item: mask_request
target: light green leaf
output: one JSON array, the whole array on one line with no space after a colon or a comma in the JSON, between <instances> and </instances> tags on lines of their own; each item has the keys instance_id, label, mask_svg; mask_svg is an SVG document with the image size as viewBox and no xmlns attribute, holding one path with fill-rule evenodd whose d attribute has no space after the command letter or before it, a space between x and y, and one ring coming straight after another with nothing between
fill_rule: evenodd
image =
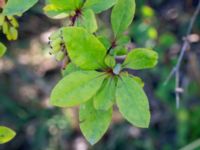
<instances>
[{"instance_id":1,"label":"light green leaf","mask_svg":"<svg viewBox=\"0 0 200 150\"><path fill-rule=\"evenodd\" d=\"M67 27L62 29L63 37L65 43L67 48L68 52L70 58L74 64L82 69L91 70L102 68L105 66L104 61L104 60L106 53L106 49L100 41L93 35L89 33L84 29L79 27Z\"/></svg>"},{"instance_id":2,"label":"light green leaf","mask_svg":"<svg viewBox=\"0 0 200 150\"><path fill-rule=\"evenodd\" d=\"M144 87L144 82L143 81L140 77L131 75L129 76L131 77L142 87Z\"/></svg>"},{"instance_id":3,"label":"light green leaf","mask_svg":"<svg viewBox=\"0 0 200 150\"><path fill-rule=\"evenodd\" d=\"M47 4L49 5L46 5L43 9L46 15L51 18L56 19L60 19L68 17L70 12L59 8L52 4Z\"/></svg>"},{"instance_id":4,"label":"light green leaf","mask_svg":"<svg viewBox=\"0 0 200 150\"><path fill-rule=\"evenodd\" d=\"M108 9L113 6L116 2L118 0L87 0L84 5L84 8L89 8L94 9L92 10L96 13L99 13Z\"/></svg>"},{"instance_id":5,"label":"light green leaf","mask_svg":"<svg viewBox=\"0 0 200 150\"><path fill-rule=\"evenodd\" d=\"M9 128L2 126L0 126L0 144L3 144L8 142L15 137L16 133L12 130Z\"/></svg>"},{"instance_id":6,"label":"light green leaf","mask_svg":"<svg viewBox=\"0 0 200 150\"><path fill-rule=\"evenodd\" d=\"M96 94L93 99L94 103L94 105L95 109L102 110L107 110L111 108L114 103L115 99L116 83L115 79L111 77L109 78L104 80L104 81L100 89Z\"/></svg>"},{"instance_id":7,"label":"light green leaf","mask_svg":"<svg viewBox=\"0 0 200 150\"><path fill-rule=\"evenodd\" d=\"M133 19L135 12L135 0L118 0L112 11L111 18L111 22L115 37L117 37L121 35L128 27L131 23Z\"/></svg>"},{"instance_id":8,"label":"light green leaf","mask_svg":"<svg viewBox=\"0 0 200 150\"><path fill-rule=\"evenodd\" d=\"M108 128L112 118L112 108L111 108L107 111L96 110L94 109L92 100L89 100L87 103L80 106L79 114L80 128L83 134L88 141L93 145L98 142L103 135L104 135Z\"/></svg>"},{"instance_id":9,"label":"light green leaf","mask_svg":"<svg viewBox=\"0 0 200 150\"><path fill-rule=\"evenodd\" d=\"M82 4L83 0L50 0L50 4L52 4L59 8L61 8L61 9L69 11L69 10L73 11L71 10L75 10L79 8L80 8L81 4Z\"/></svg>"},{"instance_id":10,"label":"light green leaf","mask_svg":"<svg viewBox=\"0 0 200 150\"><path fill-rule=\"evenodd\" d=\"M29 9L39 1L37 0L8 0L8 1L4 8L3 13L6 15L11 15L9 16L22 14Z\"/></svg>"},{"instance_id":11,"label":"light green leaf","mask_svg":"<svg viewBox=\"0 0 200 150\"><path fill-rule=\"evenodd\" d=\"M129 121L132 124L137 127L147 128L149 125L150 119L150 115L148 99L146 95L141 87L134 79L129 76L125 74L122 74L118 81L116 93L116 99L119 110L125 119Z\"/></svg>"},{"instance_id":12,"label":"light green leaf","mask_svg":"<svg viewBox=\"0 0 200 150\"><path fill-rule=\"evenodd\" d=\"M98 28L94 12L92 12L94 11L90 9L87 9L83 10L83 11L81 15L77 20L76 22L76 26L81 27L85 27L83 28L87 29L88 32L92 33L96 32L97 28Z\"/></svg>"},{"instance_id":13,"label":"light green leaf","mask_svg":"<svg viewBox=\"0 0 200 150\"><path fill-rule=\"evenodd\" d=\"M105 59L105 64L109 67L114 68L116 64L116 61L114 56L108 55L107 55Z\"/></svg>"},{"instance_id":14,"label":"light green leaf","mask_svg":"<svg viewBox=\"0 0 200 150\"><path fill-rule=\"evenodd\" d=\"M62 73L63 77L68 75L76 71L81 71L81 69L77 67L77 66L72 63L69 63L66 68L67 69L62 70Z\"/></svg>"},{"instance_id":15,"label":"light green leaf","mask_svg":"<svg viewBox=\"0 0 200 150\"><path fill-rule=\"evenodd\" d=\"M4 55L7 49L4 44L0 42L0 58Z\"/></svg>"},{"instance_id":16,"label":"light green leaf","mask_svg":"<svg viewBox=\"0 0 200 150\"><path fill-rule=\"evenodd\" d=\"M130 52L128 54L123 64L124 69L125 68L129 68L137 70L151 68L155 67L157 63L158 58L158 54L155 51L143 48L136 48L138 49L134 49Z\"/></svg>"},{"instance_id":17,"label":"light green leaf","mask_svg":"<svg viewBox=\"0 0 200 150\"><path fill-rule=\"evenodd\" d=\"M102 73L101 73L94 71L76 71L64 77L54 88L51 94L51 104L56 106L63 107L69 107L76 106L85 102L91 98L92 96L96 94L96 93L99 89L100 88L103 81L106 76Z\"/></svg>"}]
</instances>

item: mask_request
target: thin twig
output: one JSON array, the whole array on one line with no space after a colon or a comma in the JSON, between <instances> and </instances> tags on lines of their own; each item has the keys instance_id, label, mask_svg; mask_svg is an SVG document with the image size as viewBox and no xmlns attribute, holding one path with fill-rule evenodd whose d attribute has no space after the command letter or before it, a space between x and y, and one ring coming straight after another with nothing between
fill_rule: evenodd
<instances>
[{"instance_id":1,"label":"thin twig","mask_svg":"<svg viewBox=\"0 0 200 150\"><path fill-rule=\"evenodd\" d=\"M199 12L200 12L200 0L199 1L199 2L196 10L194 14L193 15L192 20L191 18L190 24L187 31L186 38L185 37L183 45L181 49L181 53L180 54L176 65L172 70L164 83L165 85L169 82L173 75L175 75L176 71L179 70L181 63L183 59L183 57L189 45L189 42L187 38L190 34L194 25L194 24Z\"/></svg>"},{"instance_id":2,"label":"thin twig","mask_svg":"<svg viewBox=\"0 0 200 150\"><path fill-rule=\"evenodd\" d=\"M180 90L179 86L180 88L180 74L178 70L176 73L176 90L175 88L176 92L176 108L178 109L180 105L180 93L179 88Z\"/></svg>"},{"instance_id":3,"label":"thin twig","mask_svg":"<svg viewBox=\"0 0 200 150\"><path fill-rule=\"evenodd\" d=\"M164 83L165 86L175 74L176 81L176 85L175 89L176 95L176 107L179 108L180 104L180 95L182 91L182 88L180 86L180 67L185 53L190 44L189 39L188 41L188 37L192 31L192 29L196 20L197 17L200 11L200 0L199 1L198 5L191 19L189 26L187 30L186 37L184 38L184 42L182 47L181 50L180 54L178 58L177 64L175 66L172 70Z\"/></svg>"}]
</instances>

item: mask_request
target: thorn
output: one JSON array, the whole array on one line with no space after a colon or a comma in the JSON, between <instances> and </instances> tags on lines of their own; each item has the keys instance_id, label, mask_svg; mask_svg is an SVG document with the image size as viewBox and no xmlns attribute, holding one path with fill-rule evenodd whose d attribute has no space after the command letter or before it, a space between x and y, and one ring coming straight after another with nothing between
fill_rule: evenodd
<instances>
[{"instance_id":1,"label":"thorn","mask_svg":"<svg viewBox=\"0 0 200 150\"><path fill-rule=\"evenodd\" d=\"M183 93L184 91L184 89L179 87L178 89L177 87L175 91L178 93Z\"/></svg>"}]
</instances>

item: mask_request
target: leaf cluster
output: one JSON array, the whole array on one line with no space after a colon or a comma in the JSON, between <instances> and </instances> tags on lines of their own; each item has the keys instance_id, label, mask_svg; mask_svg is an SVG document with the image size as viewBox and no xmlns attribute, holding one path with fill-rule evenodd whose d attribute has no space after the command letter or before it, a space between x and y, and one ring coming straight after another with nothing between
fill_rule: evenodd
<instances>
[{"instance_id":1,"label":"leaf cluster","mask_svg":"<svg viewBox=\"0 0 200 150\"><path fill-rule=\"evenodd\" d=\"M144 84L140 78L132 75L127 72L126 69L131 69L138 70L152 68L157 64L158 55L155 51L144 48L136 48L128 52L126 45L129 41L129 37L123 34L131 23L135 13L135 0L123 0L113 1L112 5L105 3L100 3L100 0L92 1L89 0L85 2L81 1L72 7L63 9L68 11L66 16L70 17L77 16L76 13L77 9L81 12L88 10L92 11L94 13L98 13L114 5L111 15L111 21L113 33L113 39L110 40L103 36L95 34L93 34L97 29L95 25L95 30L86 23L83 22L83 25L77 24L82 17L78 16L74 22L72 21L71 27L64 27L53 33L50 39L56 37L61 40L57 46L64 44L66 55L71 61L63 72L64 77L57 84L52 91L51 96L51 104L60 107L71 107L80 106L79 113L80 128L86 138L91 144L95 144L104 134L108 128L112 118L113 105L116 104L123 117L132 124L137 127L145 128L149 126L150 118L149 106L148 99L143 89ZM115 57L126 54L125 59L123 63L118 63ZM56 2L50 1L52 2L46 6L53 5L61 9L63 6L73 6L71 5L63 5L59 6ZM63 4L67 1L63 0ZM90 23L95 22L90 20ZM53 42L57 40L52 40Z\"/></svg>"},{"instance_id":2,"label":"leaf cluster","mask_svg":"<svg viewBox=\"0 0 200 150\"><path fill-rule=\"evenodd\" d=\"M134 17L136 7L135 0L50 0L46 0L46 5L43 10L48 16L55 19L59 19L63 18L69 21L68 27L63 27L51 35L50 42L51 49L50 54L54 54L58 61L65 61L67 66L63 73L63 78L57 84L52 91L50 101L52 105L62 107L69 107L80 106L79 113L80 128L86 138L91 144L95 144L104 135L108 128L112 118L113 106L116 104L123 117L132 124L137 127L148 128L150 120L150 115L148 99L143 89L144 84L141 79L128 73L125 69L131 69L138 70L152 68L157 64L158 55L155 51L145 48L137 48L130 50L126 46L130 41L129 36L125 34ZM37 0L8 0L0 17L0 25L3 24L3 32L8 33L11 29L4 25L10 17L11 24L15 27L18 27L17 21L11 16L16 15L21 15L39 1ZM112 35L112 39L97 33L98 29L98 25L96 15L110 8L112 7L111 17ZM125 60L121 63L117 62L116 57L125 55ZM5 47L0 43L0 57L6 51ZM17 39L17 31L12 31L12 36L7 39Z\"/></svg>"}]
</instances>

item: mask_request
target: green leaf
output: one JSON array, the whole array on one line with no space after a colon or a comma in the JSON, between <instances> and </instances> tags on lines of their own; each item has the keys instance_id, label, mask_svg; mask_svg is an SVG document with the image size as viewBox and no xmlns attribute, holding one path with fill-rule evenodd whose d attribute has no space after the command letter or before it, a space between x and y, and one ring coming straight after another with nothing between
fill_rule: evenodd
<instances>
[{"instance_id":1,"label":"green leaf","mask_svg":"<svg viewBox=\"0 0 200 150\"><path fill-rule=\"evenodd\" d=\"M151 68L155 67L157 63L158 58L158 54L155 51L143 48L139 48L135 49L128 53L128 54L123 64L124 69L125 68L129 68L137 70Z\"/></svg>"},{"instance_id":2,"label":"green leaf","mask_svg":"<svg viewBox=\"0 0 200 150\"><path fill-rule=\"evenodd\" d=\"M99 89L100 88L103 81L106 76L102 73L101 73L94 71L76 71L64 77L54 88L51 94L51 104L56 106L63 107L69 107L76 106L85 102L91 98L92 96L96 94L96 93Z\"/></svg>"},{"instance_id":3,"label":"green leaf","mask_svg":"<svg viewBox=\"0 0 200 150\"><path fill-rule=\"evenodd\" d=\"M75 10L79 8L80 8L80 7L82 4L83 0L50 0L50 4L52 4L59 8L61 8L61 9L69 11L69 10L73 11L71 10Z\"/></svg>"},{"instance_id":4,"label":"green leaf","mask_svg":"<svg viewBox=\"0 0 200 150\"><path fill-rule=\"evenodd\" d=\"M106 53L106 49L100 41L93 35L89 33L84 29L79 27L67 27L62 29L63 37L65 43L67 48L68 52L70 58L74 64L82 69L91 70L102 68L105 66L104 61L104 60Z\"/></svg>"},{"instance_id":5,"label":"green leaf","mask_svg":"<svg viewBox=\"0 0 200 150\"><path fill-rule=\"evenodd\" d=\"M80 27L84 27L88 32L92 33L96 32L97 28L98 28L94 12L92 11L94 10L89 9L85 9L84 11L83 9L82 15L78 18L76 22L76 26Z\"/></svg>"},{"instance_id":6,"label":"green leaf","mask_svg":"<svg viewBox=\"0 0 200 150\"><path fill-rule=\"evenodd\" d=\"M70 12L59 8L52 4L47 4L49 5L46 5L43 9L46 15L51 18L56 19L60 19L68 17Z\"/></svg>"},{"instance_id":7,"label":"green leaf","mask_svg":"<svg viewBox=\"0 0 200 150\"><path fill-rule=\"evenodd\" d=\"M130 77L131 77L142 87L144 87L144 83L142 79L141 78L136 76L130 75Z\"/></svg>"},{"instance_id":8,"label":"green leaf","mask_svg":"<svg viewBox=\"0 0 200 150\"><path fill-rule=\"evenodd\" d=\"M111 45L110 41L109 40L106 36L99 36L98 39L105 47L107 49L109 49Z\"/></svg>"},{"instance_id":9,"label":"green leaf","mask_svg":"<svg viewBox=\"0 0 200 150\"><path fill-rule=\"evenodd\" d=\"M103 135L104 135L108 128L112 118L112 108L107 111L97 110L94 109L92 100L89 100L87 103L80 106L79 114L80 128L83 134L88 141L93 145L98 142Z\"/></svg>"},{"instance_id":10,"label":"green leaf","mask_svg":"<svg viewBox=\"0 0 200 150\"><path fill-rule=\"evenodd\" d=\"M62 73L63 77L68 75L72 73L73 72L77 71L81 71L81 69L77 67L77 66L72 63L69 63L66 68L67 69L62 70Z\"/></svg>"},{"instance_id":11,"label":"green leaf","mask_svg":"<svg viewBox=\"0 0 200 150\"><path fill-rule=\"evenodd\" d=\"M114 56L108 55L107 55L105 59L105 64L109 67L114 68L116 64L116 61Z\"/></svg>"},{"instance_id":12,"label":"green leaf","mask_svg":"<svg viewBox=\"0 0 200 150\"><path fill-rule=\"evenodd\" d=\"M124 74L122 74L118 81L116 93L116 99L119 110L125 119L129 121L132 124L137 127L147 128L149 125L150 119L150 115L148 99L146 95L140 85L132 78L128 75Z\"/></svg>"},{"instance_id":13,"label":"green leaf","mask_svg":"<svg viewBox=\"0 0 200 150\"><path fill-rule=\"evenodd\" d=\"M9 16L22 14L29 9L39 1L37 0L8 0L8 1L4 8L3 12L5 15L9 15Z\"/></svg>"},{"instance_id":14,"label":"green leaf","mask_svg":"<svg viewBox=\"0 0 200 150\"><path fill-rule=\"evenodd\" d=\"M128 27L131 23L133 19L135 12L135 0L118 0L118 1L114 7L112 11L111 18L111 22L115 37L117 37L121 35Z\"/></svg>"},{"instance_id":15,"label":"green leaf","mask_svg":"<svg viewBox=\"0 0 200 150\"><path fill-rule=\"evenodd\" d=\"M119 37L119 39L117 39L116 45L120 46L124 46L130 42L130 37L126 35L122 35L124 36Z\"/></svg>"},{"instance_id":16,"label":"green leaf","mask_svg":"<svg viewBox=\"0 0 200 150\"><path fill-rule=\"evenodd\" d=\"M122 47L123 46L119 46L115 47L115 48L111 50L110 54L114 56L122 56L127 54L128 50L127 49Z\"/></svg>"},{"instance_id":17,"label":"green leaf","mask_svg":"<svg viewBox=\"0 0 200 150\"><path fill-rule=\"evenodd\" d=\"M108 9L113 6L116 2L118 0L87 0L84 5L84 8L89 8L94 9L92 10L96 13L99 13Z\"/></svg>"},{"instance_id":18,"label":"green leaf","mask_svg":"<svg viewBox=\"0 0 200 150\"><path fill-rule=\"evenodd\" d=\"M4 55L7 49L4 44L0 42L0 58Z\"/></svg>"},{"instance_id":19,"label":"green leaf","mask_svg":"<svg viewBox=\"0 0 200 150\"><path fill-rule=\"evenodd\" d=\"M2 126L0 126L0 144L3 144L8 142L15 137L16 133L12 130L9 128Z\"/></svg>"},{"instance_id":20,"label":"green leaf","mask_svg":"<svg viewBox=\"0 0 200 150\"><path fill-rule=\"evenodd\" d=\"M95 109L102 110L107 110L111 108L114 103L115 99L116 83L114 78L110 77L110 78L104 80L104 81L100 89L96 94L93 99L94 103L94 105Z\"/></svg>"}]
</instances>

